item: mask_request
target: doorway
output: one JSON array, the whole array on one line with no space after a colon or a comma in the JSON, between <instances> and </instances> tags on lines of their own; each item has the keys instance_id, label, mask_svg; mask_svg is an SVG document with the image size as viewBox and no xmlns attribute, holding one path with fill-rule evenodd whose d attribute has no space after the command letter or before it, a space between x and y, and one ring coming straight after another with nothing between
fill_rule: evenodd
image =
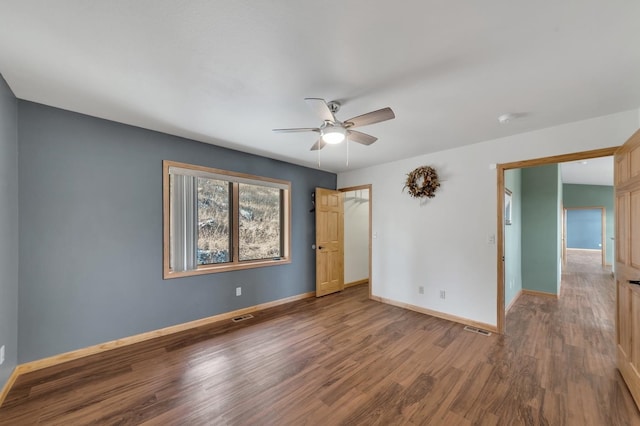
<instances>
[{"instance_id":1,"label":"doorway","mask_svg":"<svg viewBox=\"0 0 640 426\"><path fill-rule=\"evenodd\" d=\"M611 147L597 150L547 157L510 163L498 164L497 169L497 251L497 329L497 333L504 333L505 327L505 256L505 247L504 243L505 231L505 171L515 169L570 162L612 156L619 147Z\"/></svg>"},{"instance_id":2,"label":"doorway","mask_svg":"<svg viewBox=\"0 0 640 426\"><path fill-rule=\"evenodd\" d=\"M563 222L564 222L563 230L565 234L563 237L563 261L564 265L571 265L588 270L598 267L600 269L606 265L606 245L605 241L606 229L606 213L604 207L578 207L576 208L564 208Z\"/></svg>"},{"instance_id":3,"label":"doorway","mask_svg":"<svg viewBox=\"0 0 640 426\"><path fill-rule=\"evenodd\" d=\"M372 197L371 184L338 189L344 193L344 288L359 285L369 285L369 295L371 295L371 229Z\"/></svg>"}]
</instances>

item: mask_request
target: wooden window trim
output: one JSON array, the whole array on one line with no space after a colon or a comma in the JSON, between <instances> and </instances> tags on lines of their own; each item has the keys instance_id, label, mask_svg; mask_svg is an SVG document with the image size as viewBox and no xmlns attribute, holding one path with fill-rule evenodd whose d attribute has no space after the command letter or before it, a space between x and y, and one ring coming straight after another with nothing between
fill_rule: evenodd
<instances>
[{"instance_id":1,"label":"wooden window trim","mask_svg":"<svg viewBox=\"0 0 640 426\"><path fill-rule=\"evenodd\" d=\"M167 160L163 160L163 279L169 279L224 272L280 265L291 263L291 183L288 181L223 170ZM244 261L239 261L239 206L237 202L233 204L231 223L232 233L232 245L231 250L233 257L231 262L213 265L199 265L196 270L175 272L170 269L170 225L169 170L171 166L227 176L230 182L234 182L234 178L249 179L257 182L270 182L286 186L283 193L281 211L283 223L282 235L283 247L283 255L278 259L267 259ZM238 200L238 185L236 181L232 186L234 194L233 200Z\"/></svg>"}]
</instances>

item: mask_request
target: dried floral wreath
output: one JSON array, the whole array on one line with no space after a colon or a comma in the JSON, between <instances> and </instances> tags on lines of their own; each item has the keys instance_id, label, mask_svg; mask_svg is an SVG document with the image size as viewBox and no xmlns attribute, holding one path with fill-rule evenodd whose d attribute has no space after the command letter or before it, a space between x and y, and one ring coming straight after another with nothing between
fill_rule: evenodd
<instances>
[{"instance_id":1,"label":"dried floral wreath","mask_svg":"<svg viewBox=\"0 0 640 426\"><path fill-rule=\"evenodd\" d=\"M440 185L437 173L434 168L426 166L422 166L417 168L408 174L404 188L408 188L410 196L416 198L426 197L431 198L435 197L435 191Z\"/></svg>"}]
</instances>

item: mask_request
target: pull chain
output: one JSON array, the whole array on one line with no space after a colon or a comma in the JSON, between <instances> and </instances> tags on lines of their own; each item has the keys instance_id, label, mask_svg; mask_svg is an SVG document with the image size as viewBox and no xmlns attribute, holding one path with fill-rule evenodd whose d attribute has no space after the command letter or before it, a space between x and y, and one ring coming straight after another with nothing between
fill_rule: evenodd
<instances>
[{"instance_id":1,"label":"pull chain","mask_svg":"<svg viewBox=\"0 0 640 426\"><path fill-rule=\"evenodd\" d=\"M347 153L346 166L349 166L349 139L347 136L345 139Z\"/></svg>"}]
</instances>

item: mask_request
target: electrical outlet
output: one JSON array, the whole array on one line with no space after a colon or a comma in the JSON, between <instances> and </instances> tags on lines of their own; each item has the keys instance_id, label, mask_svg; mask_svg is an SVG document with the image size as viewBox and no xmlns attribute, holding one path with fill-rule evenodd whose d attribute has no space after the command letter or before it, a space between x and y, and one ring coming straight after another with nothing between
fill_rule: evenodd
<instances>
[{"instance_id":1,"label":"electrical outlet","mask_svg":"<svg viewBox=\"0 0 640 426\"><path fill-rule=\"evenodd\" d=\"M440 299L444 299L442 300L446 299L446 294L445 290L440 290Z\"/></svg>"},{"instance_id":2,"label":"electrical outlet","mask_svg":"<svg viewBox=\"0 0 640 426\"><path fill-rule=\"evenodd\" d=\"M242 292L242 291L241 287L236 287L236 296L241 296Z\"/></svg>"},{"instance_id":3,"label":"electrical outlet","mask_svg":"<svg viewBox=\"0 0 640 426\"><path fill-rule=\"evenodd\" d=\"M423 286L419 286L418 291L419 294L424 294L424 288Z\"/></svg>"},{"instance_id":4,"label":"electrical outlet","mask_svg":"<svg viewBox=\"0 0 640 426\"><path fill-rule=\"evenodd\" d=\"M5 345L1 345L3 346L0 346L0 364L1 366L4 362L5 358Z\"/></svg>"}]
</instances>

